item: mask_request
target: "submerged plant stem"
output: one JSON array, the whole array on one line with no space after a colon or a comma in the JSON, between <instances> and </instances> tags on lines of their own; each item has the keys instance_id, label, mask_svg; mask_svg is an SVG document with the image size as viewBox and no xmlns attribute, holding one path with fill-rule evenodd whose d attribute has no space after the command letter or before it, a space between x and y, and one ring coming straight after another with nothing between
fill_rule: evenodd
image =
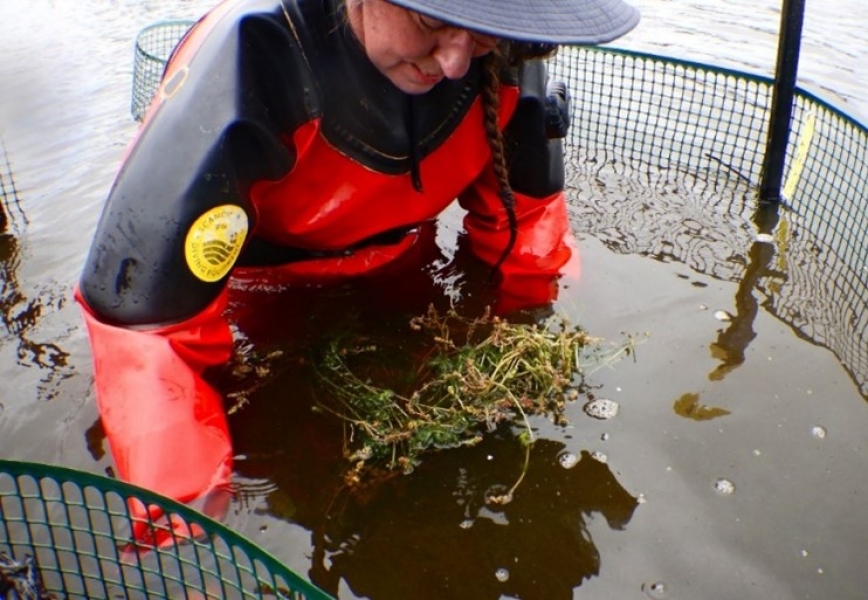
<instances>
[{"instance_id":1,"label":"submerged plant stem","mask_svg":"<svg viewBox=\"0 0 868 600\"><path fill-rule=\"evenodd\" d=\"M332 340L312 362L322 392L317 401L324 411L343 419L351 430L346 442L346 455L355 462L357 473L363 463L373 465L379 461L409 473L420 461L426 451L478 443L484 430L521 420L524 431L520 437L527 447L523 471L506 496L510 497L525 476L534 439L530 416L547 416L562 424L567 399L574 399L585 378L583 369L594 364L609 364L632 347L632 338L614 350L601 348L600 340L590 338L582 329L552 317L543 325L517 325L485 312L480 318L465 318L450 310L442 315L432 305L427 313L411 320L410 329L419 335L414 341L419 343L418 364L408 364L400 373L415 375L403 394L383 380L383 366L390 358L380 345L345 339ZM400 349L403 359L407 351Z\"/></svg>"}]
</instances>

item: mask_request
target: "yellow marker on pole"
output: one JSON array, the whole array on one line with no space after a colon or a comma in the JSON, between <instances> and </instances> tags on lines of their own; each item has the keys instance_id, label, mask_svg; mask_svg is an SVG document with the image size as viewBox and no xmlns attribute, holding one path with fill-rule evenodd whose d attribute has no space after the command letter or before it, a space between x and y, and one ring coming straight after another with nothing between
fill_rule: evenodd
<instances>
[{"instance_id":1,"label":"yellow marker on pole","mask_svg":"<svg viewBox=\"0 0 868 600\"><path fill-rule=\"evenodd\" d=\"M814 135L815 129L816 113L810 112L807 116L799 138L796 153L788 176L783 189L783 197L787 200L791 200L794 194L806 162L811 142Z\"/></svg>"}]
</instances>

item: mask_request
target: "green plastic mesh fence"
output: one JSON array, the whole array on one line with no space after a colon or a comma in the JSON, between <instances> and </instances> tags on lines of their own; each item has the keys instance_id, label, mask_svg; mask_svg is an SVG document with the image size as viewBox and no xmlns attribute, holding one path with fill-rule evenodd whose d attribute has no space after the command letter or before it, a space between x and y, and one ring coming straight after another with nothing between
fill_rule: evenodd
<instances>
[{"instance_id":1,"label":"green plastic mesh fence","mask_svg":"<svg viewBox=\"0 0 868 600\"><path fill-rule=\"evenodd\" d=\"M157 91L168 60L173 50L193 24L193 21L177 20L156 23L141 30L137 36L135 44L135 50L131 107L131 113L136 120L142 120L152 99Z\"/></svg>"},{"instance_id":2,"label":"green plastic mesh fence","mask_svg":"<svg viewBox=\"0 0 868 600\"><path fill-rule=\"evenodd\" d=\"M604 48L564 48L551 62L552 75L567 82L573 94L573 119L567 146L571 218L576 232L592 234L616 252L650 255L661 260L681 262L700 273L740 284L741 306L760 303L805 338L833 350L868 399L868 278L868 129L802 88L797 90L786 160L779 221L771 237L757 238L758 189L761 179L773 88L772 79L670 58ZM774 252L764 252L757 244L770 244Z\"/></svg>"},{"instance_id":3,"label":"green plastic mesh fence","mask_svg":"<svg viewBox=\"0 0 868 600\"><path fill-rule=\"evenodd\" d=\"M0 460L0 598L12 597L13 583L34 592L38 587L37 576L45 593L29 596L17 591L20 598L80 598L265 599L326 600L330 597L244 538L216 522L182 505L142 489L100 476L48 465ZM146 549L131 540L131 520L127 505L130 498L161 507L174 521L180 520L201 535L174 538L176 542ZM23 581L26 575L31 576L32 582Z\"/></svg>"}]
</instances>

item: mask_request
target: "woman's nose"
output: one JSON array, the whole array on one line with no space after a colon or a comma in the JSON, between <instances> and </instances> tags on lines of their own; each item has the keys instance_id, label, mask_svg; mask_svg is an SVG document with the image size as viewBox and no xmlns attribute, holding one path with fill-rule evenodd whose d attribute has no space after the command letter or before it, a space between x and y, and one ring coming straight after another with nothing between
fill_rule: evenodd
<instances>
[{"instance_id":1,"label":"woman's nose","mask_svg":"<svg viewBox=\"0 0 868 600\"><path fill-rule=\"evenodd\" d=\"M469 31L458 29L451 29L440 38L438 45L433 54L433 58L437 61L444 76L450 79L457 79L463 77L468 71L476 44Z\"/></svg>"}]
</instances>

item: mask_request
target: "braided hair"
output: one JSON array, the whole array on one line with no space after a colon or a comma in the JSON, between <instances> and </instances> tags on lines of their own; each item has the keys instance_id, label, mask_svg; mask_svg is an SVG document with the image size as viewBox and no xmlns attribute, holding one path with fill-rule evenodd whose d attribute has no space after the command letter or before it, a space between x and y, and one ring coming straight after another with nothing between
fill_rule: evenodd
<instances>
[{"instance_id":1,"label":"braided hair","mask_svg":"<svg viewBox=\"0 0 868 600\"><path fill-rule=\"evenodd\" d=\"M492 268L493 277L515 246L518 228L515 210L515 195L510 183L503 133L498 125L501 74L506 70L517 71L525 61L552 57L557 50L557 46L547 44L519 42L505 42L498 45L491 53L486 56L481 91L485 128L488 144L492 154L492 164L495 176L499 186L499 197L507 215L509 227L509 238L505 248Z\"/></svg>"}]
</instances>

